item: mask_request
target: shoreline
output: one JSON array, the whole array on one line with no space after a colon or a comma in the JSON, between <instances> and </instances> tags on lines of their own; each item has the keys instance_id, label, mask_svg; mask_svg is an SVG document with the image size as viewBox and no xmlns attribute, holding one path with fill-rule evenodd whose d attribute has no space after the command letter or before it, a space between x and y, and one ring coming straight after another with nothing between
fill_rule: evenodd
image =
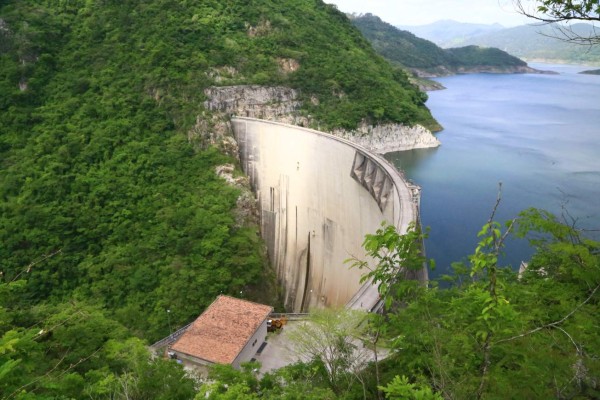
<instances>
[{"instance_id":1,"label":"shoreline","mask_svg":"<svg viewBox=\"0 0 600 400\"><path fill-rule=\"evenodd\" d=\"M397 124L385 124L387 125L367 126L362 126L357 129L352 131L340 130L334 130L332 134L357 144L377 154L381 155L392 152L404 151L416 149L440 147L441 141L428 129L420 125L408 126Z\"/></svg>"}]
</instances>

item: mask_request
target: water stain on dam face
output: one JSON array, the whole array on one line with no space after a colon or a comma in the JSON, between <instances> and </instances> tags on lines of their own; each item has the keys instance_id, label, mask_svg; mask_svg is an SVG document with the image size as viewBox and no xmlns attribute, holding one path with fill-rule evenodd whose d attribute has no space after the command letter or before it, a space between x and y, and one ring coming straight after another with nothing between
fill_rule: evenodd
<instances>
[{"instance_id":1,"label":"water stain on dam face","mask_svg":"<svg viewBox=\"0 0 600 400\"><path fill-rule=\"evenodd\" d=\"M249 177L260 208L262 236L266 243L270 261L285 292L284 301L287 310L291 312L304 312L316 307L342 306L369 309L378 302L377 290L369 283L360 284L361 270L349 268L343 261L354 256L364 258L362 243L366 234L373 233L386 221L397 226L401 232L405 232L409 223L417 219L419 189L407 183L393 167L381 158L352 143L327 134L299 127L248 118L233 118L232 125L239 145L242 168ZM426 278L426 268L422 274Z\"/></svg>"}]
</instances>

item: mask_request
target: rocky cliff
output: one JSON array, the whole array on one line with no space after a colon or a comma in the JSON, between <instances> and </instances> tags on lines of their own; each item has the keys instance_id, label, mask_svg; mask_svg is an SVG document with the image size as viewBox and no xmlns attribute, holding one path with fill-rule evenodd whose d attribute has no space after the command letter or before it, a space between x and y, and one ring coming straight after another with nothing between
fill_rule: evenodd
<instances>
[{"instance_id":1,"label":"rocky cliff","mask_svg":"<svg viewBox=\"0 0 600 400\"><path fill-rule=\"evenodd\" d=\"M354 131L335 130L333 133L362 146L378 154L422 148L438 147L441 143L429 130L419 125L411 126L413 127L395 124L380 125L372 127L364 124Z\"/></svg>"},{"instance_id":2,"label":"rocky cliff","mask_svg":"<svg viewBox=\"0 0 600 400\"><path fill-rule=\"evenodd\" d=\"M238 85L236 86L212 87L205 89L207 99L204 103L204 107L214 115L210 121L206 117L198 118L198 122L190 132L190 139L199 141L200 145L215 144L220 144L227 153L235 154L237 147L231 140L228 118L234 115L268 120L301 126L309 126L314 125L309 116L301 115L299 111L302 104L298 99L297 91L287 87L277 86ZM360 145L374 152L382 154L388 152L440 146L440 142L429 130L419 125L413 127L397 124L386 124L374 126L363 123L355 130L350 131L339 129L330 132Z\"/></svg>"},{"instance_id":3,"label":"rocky cliff","mask_svg":"<svg viewBox=\"0 0 600 400\"><path fill-rule=\"evenodd\" d=\"M293 89L287 87L279 86L238 85L236 86L214 87L207 88L204 92L208 99L204 103L204 107L210 111L227 114L254 118L280 121L289 119L297 116L301 103L297 100L297 92Z\"/></svg>"}]
</instances>

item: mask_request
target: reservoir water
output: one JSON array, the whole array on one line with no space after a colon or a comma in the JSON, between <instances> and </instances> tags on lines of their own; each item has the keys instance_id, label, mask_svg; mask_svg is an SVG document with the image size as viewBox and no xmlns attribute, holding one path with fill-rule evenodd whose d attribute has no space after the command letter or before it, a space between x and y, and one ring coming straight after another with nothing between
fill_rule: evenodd
<instances>
[{"instance_id":1,"label":"reservoir water","mask_svg":"<svg viewBox=\"0 0 600 400\"><path fill-rule=\"evenodd\" d=\"M407 176L422 187L422 225L431 227L430 236L426 243L427 256L436 260L437 268L431 275L435 277L447 272L451 262L463 260L474 251L477 241L477 233L488 219L495 203L498 192L498 183L502 182L501 203L496 220L504 221L514 217L521 211L529 207L543 208L556 214L566 211L577 220L577 226L586 229L600 229L600 76L578 74L584 67L533 64L534 68L558 71L560 75L504 75L484 74L462 75L436 79L448 89L429 93L428 107L445 129L437 135L442 143L442 147L386 154L386 158L405 171ZM526 241L511 239L507 246L503 264L517 268L521 261L529 258L532 252Z\"/></svg>"}]
</instances>

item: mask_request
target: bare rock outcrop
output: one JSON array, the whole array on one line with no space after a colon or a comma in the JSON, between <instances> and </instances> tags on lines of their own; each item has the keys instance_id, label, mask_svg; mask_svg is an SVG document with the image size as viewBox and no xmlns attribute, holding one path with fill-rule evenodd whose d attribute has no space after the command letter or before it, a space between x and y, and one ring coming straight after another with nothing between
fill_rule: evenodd
<instances>
[{"instance_id":1,"label":"bare rock outcrop","mask_svg":"<svg viewBox=\"0 0 600 400\"><path fill-rule=\"evenodd\" d=\"M335 130L333 133L337 135L360 145L378 154L422 148L438 147L441 143L429 130L420 125L408 126L397 124L390 124L371 126L363 123L355 131Z\"/></svg>"},{"instance_id":2,"label":"bare rock outcrop","mask_svg":"<svg viewBox=\"0 0 600 400\"><path fill-rule=\"evenodd\" d=\"M297 71L300 67L300 65L298 61L294 59L290 58L278 58L277 60L279 67L279 69L280 73L287 74Z\"/></svg>"},{"instance_id":3,"label":"bare rock outcrop","mask_svg":"<svg viewBox=\"0 0 600 400\"><path fill-rule=\"evenodd\" d=\"M234 212L235 218L235 226L239 228L245 226L253 225L257 226L259 223L259 213L257 201L251 190L248 178L245 176L234 176L235 168L233 164L225 164L216 167L215 171L217 175L225 180L228 184L241 190L241 192L236 202L236 208Z\"/></svg>"},{"instance_id":4,"label":"bare rock outcrop","mask_svg":"<svg viewBox=\"0 0 600 400\"><path fill-rule=\"evenodd\" d=\"M205 89L205 94L209 99L203 104L209 111L225 113L225 114L280 121L288 119L292 116L296 116L301 104L297 99L298 95L296 90L287 87L279 86L274 87L253 85L238 85L236 86L212 87Z\"/></svg>"},{"instance_id":5,"label":"bare rock outcrop","mask_svg":"<svg viewBox=\"0 0 600 400\"><path fill-rule=\"evenodd\" d=\"M525 65L510 65L506 66L496 65L479 65L467 66L449 67L441 65L436 67L425 69L412 68L410 69L413 74L419 78L433 78L449 76L460 74L473 74L477 73L500 74L556 74L555 72L549 71L538 70Z\"/></svg>"},{"instance_id":6,"label":"bare rock outcrop","mask_svg":"<svg viewBox=\"0 0 600 400\"><path fill-rule=\"evenodd\" d=\"M204 113L196 117L196 122L188 132L188 140L196 147L203 149L213 146L218 147L223 153L234 157L238 157L238 146L233 136L229 120L225 114L219 113L210 114Z\"/></svg>"},{"instance_id":7,"label":"bare rock outcrop","mask_svg":"<svg viewBox=\"0 0 600 400\"><path fill-rule=\"evenodd\" d=\"M234 115L275 121L295 125L308 126L308 118L299 115L299 109L302 103L297 99L298 95L296 90L287 87L277 86L237 85L233 86L209 87L205 91L208 100L204 101L204 107L211 113L204 113L198 116L195 124L188 133L188 140L201 148L212 146L217 146L225 153L237 157L237 144L234 139L229 122L229 118Z\"/></svg>"},{"instance_id":8,"label":"bare rock outcrop","mask_svg":"<svg viewBox=\"0 0 600 400\"><path fill-rule=\"evenodd\" d=\"M0 33L5 34L9 34L10 32L10 30L7 23L1 18L0 19Z\"/></svg>"},{"instance_id":9,"label":"bare rock outcrop","mask_svg":"<svg viewBox=\"0 0 600 400\"><path fill-rule=\"evenodd\" d=\"M299 114L301 103L298 99L297 91L288 87L276 86L239 85L235 86L211 87L204 91L208 99L204 104L205 108L213 113L209 120L203 116L198 118L197 123L190 132L190 139L195 138L204 145L219 145L226 153L234 155L237 149L235 142L232 137L228 119L232 115L269 120L300 126L309 126L311 121ZM388 152L440 146L440 142L429 130L419 125L411 126L396 124L388 124L373 126L363 123L355 130L349 131L337 129L330 133L349 140L380 154ZM224 139L230 137L229 141Z\"/></svg>"}]
</instances>

